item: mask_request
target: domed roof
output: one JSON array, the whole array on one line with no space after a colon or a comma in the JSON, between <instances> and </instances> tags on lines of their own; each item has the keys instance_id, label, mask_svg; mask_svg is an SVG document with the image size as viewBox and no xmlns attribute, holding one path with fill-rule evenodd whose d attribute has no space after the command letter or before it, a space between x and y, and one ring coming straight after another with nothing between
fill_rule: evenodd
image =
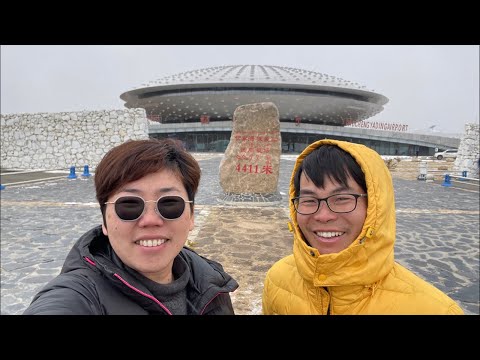
<instances>
[{"instance_id":1,"label":"domed roof","mask_svg":"<svg viewBox=\"0 0 480 360\"><path fill-rule=\"evenodd\" d=\"M227 66L217 66L183 72L151 81L138 87L141 88L152 86L210 83L245 83L258 84L264 83L273 84L283 84L310 85L336 87L355 89L367 91L374 91L369 90L357 83L314 71L282 66L262 65L229 65Z\"/></svg>"},{"instance_id":2,"label":"domed roof","mask_svg":"<svg viewBox=\"0 0 480 360\"><path fill-rule=\"evenodd\" d=\"M149 118L163 123L174 122L197 122L203 116L208 116L218 121L232 120L232 115L237 107L243 104L263 102L272 102L276 104L281 121L291 121L300 117L306 122L319 123L329 125L343 125L363 120L374 115L383 110L383 106L389 99L356 83L322 73L289 67L264 65L230 65L204 68L180 73L164 77L123 93L119 97L125 101L126 108L144 108Z\"/></svg>"}]
</instances>

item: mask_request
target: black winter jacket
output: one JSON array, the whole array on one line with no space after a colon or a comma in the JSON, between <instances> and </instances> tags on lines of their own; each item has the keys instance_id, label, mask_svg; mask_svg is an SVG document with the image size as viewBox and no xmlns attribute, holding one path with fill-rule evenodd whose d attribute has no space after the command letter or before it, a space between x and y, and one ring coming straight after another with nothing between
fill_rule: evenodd
<instances>
[{"instance_id":1,"label":"black winter jacket","mask_svg":"<svg viewBox=\"0 0 480 360\"><path fill-rule=\"evenodd\" d=\"M120 266L116 265L112 256L113 250L110 245L108 238L103 234L101 226L97 226L86 233L77 241L67 256L60 274L46 285L34 298L23 314L28 315L42 314L47 315L112 315L116 314L141 315L155 314L160 315L169 313L161 302L155 298L149 290ZM178 256L182 257L188 265L191 276L186 289L187 297L187 313L192 315L196 314L211 315L233 315L234 311L229 293L238 288L238 283L228 274L224 271L222 266L216 262L203 257L187 247L183 247Z\"/></svg>"}]
</instances>

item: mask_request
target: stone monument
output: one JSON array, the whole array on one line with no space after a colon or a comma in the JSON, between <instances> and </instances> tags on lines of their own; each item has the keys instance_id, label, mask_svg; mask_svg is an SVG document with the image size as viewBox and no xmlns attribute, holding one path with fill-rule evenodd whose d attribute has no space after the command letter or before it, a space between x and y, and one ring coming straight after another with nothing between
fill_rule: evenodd
<instances>
[{"instance_id":1,"label":"stone monument","mask_svg":"<svg viewBox=\"0 0 480 360\"><path fill-rule=\"evenodd\" d=\"M224 192L224 196L222 200L226 202L233 201L267 203L281 200L281 196L277 191L280 166L281 144L279 113L275 104L270 102L242 105L237 107L234 113L231 137L223 158L220 164L220 184Z\"/></svg>"}]
</instances>

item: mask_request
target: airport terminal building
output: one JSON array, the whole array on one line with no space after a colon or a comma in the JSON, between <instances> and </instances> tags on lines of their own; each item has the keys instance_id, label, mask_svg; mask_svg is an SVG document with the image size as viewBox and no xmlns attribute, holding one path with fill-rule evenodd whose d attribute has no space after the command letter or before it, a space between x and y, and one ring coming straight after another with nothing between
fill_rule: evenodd
<instances>
[{"instance_id":1,"label":"airport terminal building","mask_svg":"<svg viewBox=\"0 0 480 360\"><path fill-rule=\"evenodd\" d=\"M433 155L436 149L458 148L461 139L408 133L406 125L364 121L383 110L388 98L356 83L318 72L288 67L264 65L232 65L213 67L189 71L162 78L121 94L127 108L144 108L150 121L149 136L156 138L172 137L181 140L190 152L224 152L230 140L234 110L240 105L262 102L273 102L279 111L283 153L299 153L309 144L319 139L330 138L365 144L383 155Z\"/></svg>"}]
</instances>

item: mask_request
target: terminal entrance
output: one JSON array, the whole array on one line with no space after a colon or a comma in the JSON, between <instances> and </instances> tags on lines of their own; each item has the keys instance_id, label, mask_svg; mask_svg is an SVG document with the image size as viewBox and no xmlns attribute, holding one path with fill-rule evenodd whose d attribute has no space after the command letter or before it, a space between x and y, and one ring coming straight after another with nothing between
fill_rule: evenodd
<instances>
[{"instance_id":1,"label":"terminal entrance","mask_svg":"<svg viewBox=\"0 0 480 360\"><path fill-rule=\"evenodd\" d=\"M400 156L433 156L436 149L423 146L375 140L347 137L333 136L329 136L321 134L304 134L282 133L282 153L287 154L299 154L309 145L315 141L327 138L346 141L362 144L376 151L381 155ZM217 152L224 153L230 140L231 132L177 132L179 133L157 134L151 133L149 137L156 138L172 138L180 140L188 151L193 152Z\"/></svg>"}]
</instances>

